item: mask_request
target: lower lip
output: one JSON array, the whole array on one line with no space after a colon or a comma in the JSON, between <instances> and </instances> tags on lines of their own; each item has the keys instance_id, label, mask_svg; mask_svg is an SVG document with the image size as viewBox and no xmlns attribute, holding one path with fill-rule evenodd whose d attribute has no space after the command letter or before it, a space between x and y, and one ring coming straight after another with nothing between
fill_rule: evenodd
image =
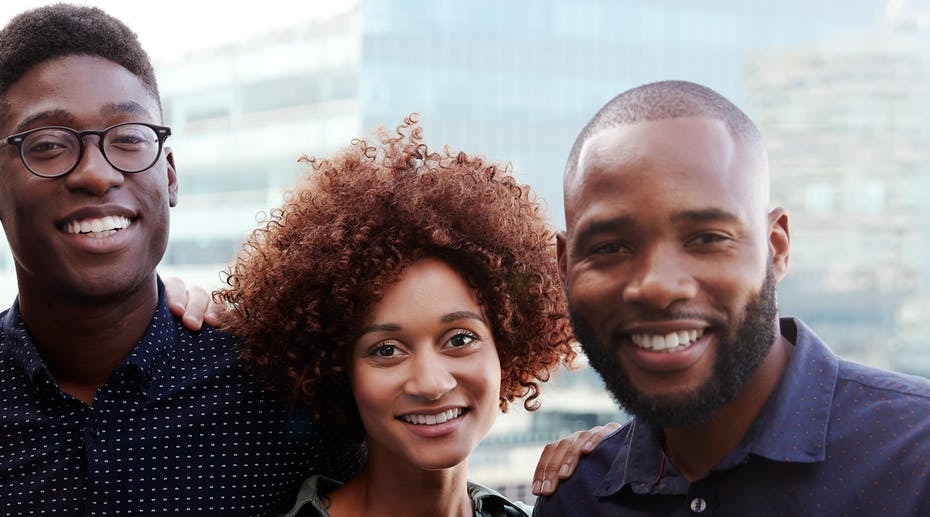
<instances>
[{"instance_id":1,"label":"lower lip","mask_svg":"<svg viewBox=\"0 0 930 517\"><path fill-rule=\"evenodd\" d=\"M425 424L412 424L401 419L397 419L409 430L416 435L425 438L435 438L444 436L453 433L463 422L468 413L464 413L455 418L449 420L440 424L435 424L431 425Z\"/></svg>"},{"instance_id":2,"label":"lower lip","mask_svg":"<svg viewBox=\"0 0 930 517\"><path fill-rule=\"evenodd\" d=\"M66 240L71 246L79 249L85 252L95 254L104 254L117 251L125 247L130 240L132 234L137 222L133 221L126 227L116 232L101 238L92 236L88 234L78 234L62 232Z\"/></svg>"},{"instance_id":3,"label":"lower lip","mask_svg":"<svg viewBox=\"0 0 930 517\"><path fill-rule=\"evenodd\" d=\"M686 348L674 352L664 351L655 351L644 349L630 342L620 350L631 354L633 360L638 367L644 370L658 373L673 372L683 370L693 365L703 356L713 337L713 333L707 332L700 338L692 343Z\"/></svg>"}]
</instances>

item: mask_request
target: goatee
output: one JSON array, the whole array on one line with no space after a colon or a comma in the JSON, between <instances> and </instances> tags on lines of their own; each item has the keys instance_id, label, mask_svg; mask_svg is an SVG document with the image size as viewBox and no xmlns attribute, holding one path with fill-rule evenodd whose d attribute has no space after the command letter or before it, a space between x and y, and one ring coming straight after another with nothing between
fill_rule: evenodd
<instances>
[{"instance_id":1,"label":"goatee","mask_svg":"<svg viewBox=\"0 0 930 517\"><path fill-rule=\"evenodd\" d=\"M642 392L633 385L620 363L614 344L600 342L589 323L569 303L569 311L572 327L591 365L603 380L608 391L623 408L655 428L691 426L706 421L716 410L736 397L747 380L763 361L776 339L777 327L774 322L777 318L776 283L770 261L764 282L757 295L747 303L743 319L734 332L732 326L720 321L709 322L716 330L719 342L711 377L700 386L675 395L658 395Z\"/></svg>"}]
</instances>

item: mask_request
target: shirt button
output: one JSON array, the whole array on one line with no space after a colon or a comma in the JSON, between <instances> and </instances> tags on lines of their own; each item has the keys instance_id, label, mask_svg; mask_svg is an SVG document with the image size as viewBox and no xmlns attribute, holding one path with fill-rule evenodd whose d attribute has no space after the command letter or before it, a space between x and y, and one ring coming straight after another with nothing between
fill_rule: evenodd
<instances>
[{"instance_id":1,"label":"shirt button","mask_svg":"<svg viewBox=\"0 0 930 517\"><path fill-rule=\"evenodd\" d=\"M697 513L702 513L707 507L707 503L703 498L697 497L692 499L690 503L690 508L692 512Z\"/></svg>"}]
</instances>

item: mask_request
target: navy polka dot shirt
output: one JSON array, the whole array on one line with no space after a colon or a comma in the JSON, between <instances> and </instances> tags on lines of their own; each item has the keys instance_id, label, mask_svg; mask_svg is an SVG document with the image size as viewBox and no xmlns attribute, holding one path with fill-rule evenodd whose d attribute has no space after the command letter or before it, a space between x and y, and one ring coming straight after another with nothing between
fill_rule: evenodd
<instances>
[{"instance_id":1,"label":"navy polka dot shirt","mask_svg":"<svg viewBox=\"0 0 930 517\"><path fill-rule=\"evenodd\" d=\"M363 456L356 446L344 444L322 432L317 424L299 416L289 416L241 369L233 338L209 328L193 334L166 310L163 286L159 280L159 306L144 337L99 390L91 407L59 389L26 333L17 304L0 315L0 515L202 515L249 516L274 515L290 507L301 481L311 472L329 472L343 480L356 470Z\"/></svg>"},{"instance_id":2,"label":"navy polka dot shirt","mask_svg":"<svg viewBox=\"0 0 930 517\"><path fill-rule=\"evenodd\" d=\"M534 516L595 516L600 515L661 516L930 516L930 380L872 368L838 358L798 319L782 319L782 334L796 345L779 387L770 397L739 446L704 477L691 483L681 475L663 452L657 431L634 419L604 441L588 456L581 459L573 476L560 484L553 496L537 499Z\"/></svg>"}]
</instances>

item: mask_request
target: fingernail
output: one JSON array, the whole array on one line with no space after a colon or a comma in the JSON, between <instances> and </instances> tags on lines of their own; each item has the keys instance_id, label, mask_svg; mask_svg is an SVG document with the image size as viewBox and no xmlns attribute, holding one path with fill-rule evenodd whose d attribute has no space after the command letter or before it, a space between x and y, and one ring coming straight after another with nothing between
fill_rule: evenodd
<instances>
[{"instance_id":1,"label":"fingernail","mask_svg":"<svg viewBox=\"0 0 930 517\"><path fill-rule=\"evenodd\" d=\"M533 494L538 495L539 495L540 491L540 482L537 480L533 482L532 486L532 490Z\"/></svg>"},{"instance_id":2,"label":"fingernail","mask_svg":"<svg viewBox=\"0 0 930 517\"><path fill-rule=\"evenodd\" d=\"M551 491L551 481L547 480L543 481L542 490L545 494Z\"/></svg>"},{"instance_id":3,"label":"fingernail","mask_svg":"<svg viewBox=\"0 0 930 517\"><path fill-rule=\"evenodd\" d=\"M558 473L560 476L564 476L568 474L569 470L569 465L567 464L563 464L559 469Z\"/></svg>"},{"instance_id":4,"label":"fingernail","mask_svg":"<svg viewBox=\"0 0 930 517\"><path fill-rule=\"evenodd\" d=\"M589 452L593 450L594 448L594 443L590 441L589 441L584 444L583 449L585 452Z\"/></svg>"}]
</instances>

